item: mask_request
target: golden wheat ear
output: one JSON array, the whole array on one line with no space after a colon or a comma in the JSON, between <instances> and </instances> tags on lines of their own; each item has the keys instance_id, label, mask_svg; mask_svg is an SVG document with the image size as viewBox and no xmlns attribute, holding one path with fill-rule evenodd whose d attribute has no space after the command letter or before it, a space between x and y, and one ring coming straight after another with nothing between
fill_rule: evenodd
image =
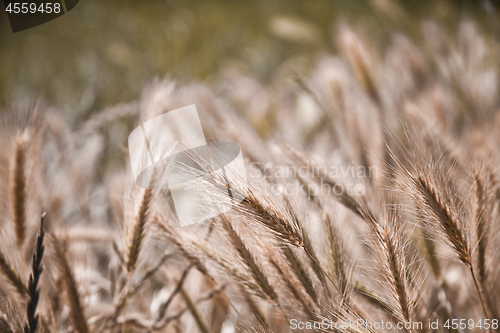
<instances>
[{"instance_id":1,"label":"golden wheat ear","mask_svg":"<svg viewBox=\"0 0 500 333\"><path fill-rule=\"evenodd\" d=\"M126 267L129 274L134 270L137 264L143 241L146 224L148 220L150 205L152 198L152 189L146 189L143 194L140 205L138 213L133 224L130 228L128 237L127 242L127 250L128 248L127 256Z\"/></svg>"},{"instance_id":2,"label":"golden wheat ear","mask_svg":"<svg viewBox=\"0 0 500 333\"><path fill-rule=\"evenodd\" d=\"M408 133L410 144L405 156L411 169L410 171L404 167L401 173L402 184L422 216L423 228L428 228L427 234L431 234L438 240L444 241L453 251L457 257L470 271L485 318L490 318L489 311L486 304L484 292L480 286L476 267L473 262L472 233L472 227L468 221L471 214L469 207L465 208L466 200L458 189L454 180L450 178L451 170L445 170L441 156L436 157L430 150L432 148L423 146L425 141L421 132L414 131Z\"/></svg>"},{"instance_id":3,"label":"golden wheat ear","mask_svg":"<svg viewBox=\"0 0 500 333\"><path fill-rule=\"evenodd\" d=\"M25 213L26 205L26 142L22 135L20 133L16 135L14 146L12 172L11 179L11 203L13 215L13 219L16 238L19 248L22 248L25 237L26 211Z\"/></svg>"}]
</instances>

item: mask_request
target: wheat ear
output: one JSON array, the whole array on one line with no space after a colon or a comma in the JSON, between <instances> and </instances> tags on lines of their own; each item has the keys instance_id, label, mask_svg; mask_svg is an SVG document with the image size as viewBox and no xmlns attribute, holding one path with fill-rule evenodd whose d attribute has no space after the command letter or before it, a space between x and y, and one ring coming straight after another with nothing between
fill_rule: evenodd
<instances>
[{"instance_id":1,"label":"wheat ear","mask_svg":"<svg viewBox=\"0 0 500 333\"><path fill-rule=\"evenodd\" d=\"M376 254L376 258L380 263L382 273L385 280L393 295L395 306L391 306L394 316L400 321L411 322L417 302L416 297L412 291L412 284L410 280L411 273L406 262L408 245L405 240L398 211L383 212L380 220L375 220L373 216L369 213L363 215L373 234ZM404 332L410 332L413 330L405 328Z\"/></svg>"},{"instance_id":2,"label":"wheat ear","mask_svg":"<svg viewBox=\"0 0 500 333\"><path fill-rule=\"evenodd\" d=\"M13 215L13 219L17 243L21 249L25 236L25 216L26 194L25 186L26 184L26 176L25 163L26 159L25 144L19 135L15 142L13 161L14 161L11 185L11 200Z\"/></svg>"},{"instance_id":3,"label":"wheat ear","mask_svg":"<svg viewBox=\"0 0 500 333\"><path fill-rule=\"evenodd\" d=\"M138 213L130 231L128 241L128 249L126 267L129 274L135 269L139 257L140 249L141 251L142 241L144 236L144 232L149 213L149 209L152 196L152 189L146 189L143 195Z\"/></svg>"},{"instance_id":4,"label":"wheat ear","mask_svg":"<svg viewBox=\"0 0 500 333\"><path fill-rule=\"evenodd\" d=\"M44 247L43 243L45 232L43 227L45 216L45 211L41 217L41 221L40 230L37 236L35 249L32 260L32 272L30 275L28 289L27 317L27 321L24 327L24 333L35 333L38 323L39 316L36 313L38 303L40 294L37 288L40 277L44 267L41 264L44 252Z\"/></svg>"},{"instance_id":5,"label":"wheat ear","mask_svg":"<svg viewBox=\"0 0 500 333\"><path fill-rule=\"evenodd\" d=\"M234 229L230 222L223 213L221 216L222 225L227 234L232 245L239 255L241 260L248 268L250 272L259 286L262 290L269 298L273 300L277 300L277 296L274 289L270 283L265 273L257 262L254 256L247 247L241 238Z\"/></svg>"},{"instance_id":6,"label":"wheat ear","mask_svg":"<svg viewBox=\"0 0 500 333\"><path fill-rule=\"evenodd\" d=\"M299 226L288 218L278 209L269 203L263 201L248 188L248 196L242 201L240 206L245 213L261 224L284 241L295 246L303 246L303 241Z\"/></svg>"},{"instance_id":7,"label":"wheat ear","mask_svg":"<svg viewBox=\"0 0 500 333\"><path fill-rule=\"evenodd\" d=\"M413 200L423 216L424 228L437 231L453 250L461 262L469 268L486 319L490 318L472 260L472 250L470 244L469 230L463 220L463 210L459 208L457 194L454 184L444 173L440 161L436 162L434 157L423 147L417 143L421 137L418 133L414 135L408 134L414 145L411 150L412 158L405 156L415 171L413 175L401 162L395 160L402 170L401 176L405 179L403 186L409 189L410 196Z\"/></svg>"},{"instance_id":8,"label":"wheat ear","mask_svg":"<svg viewBox=\"0 0 500 333\"><path fill-rule=\"evenodd\" d=\"M303 310L308 316L310 320L315 320L317 317L313 313L310 306L303 296L300 290L301 288L294 280L289 274L285 273L283 268L273 259L271 259L270 262L273 267L277 270L280 276L281 276L287 287L287 288L293 296L301 305Z\"/></svg>"}]
</instances>

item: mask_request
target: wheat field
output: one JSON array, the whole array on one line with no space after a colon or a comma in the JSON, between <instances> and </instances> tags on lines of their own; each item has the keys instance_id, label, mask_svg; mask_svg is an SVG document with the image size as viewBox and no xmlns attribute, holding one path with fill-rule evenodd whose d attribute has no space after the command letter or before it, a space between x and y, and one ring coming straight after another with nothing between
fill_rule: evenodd
<instances>
[{"instance_id":1,"label":"wheat field","mask_svg":"<svg viewBox=\"0 0 500 333\"><path fill-rule=\"evenodd\" d=\"M0 124L0 332L454 332L499 332L500 306L500 172L499 34L482 32L483 22L462 16L452 31L429 19L418 23L422 38L416 40L395 29L386 45L372 42L371 32L346 21L335 25L330 38L338 51L319 55L307 75L291 70L279 74L271 87L235 71L228 74L222 93L201 83L179 84L172 77L155 79L144 87L140 99L111 106L74 125L69 123L62 112L41 99L27 108L14 103L2 110ZM139 189L132 176L126 143L128 132L150 118L189 104L196 104L206 138L239 144L246 165L246 198L226 213L194 225L180 227L169 190ZM225 197L215 185L208 194L215 202Z\"/></svg>"}]
</instances>

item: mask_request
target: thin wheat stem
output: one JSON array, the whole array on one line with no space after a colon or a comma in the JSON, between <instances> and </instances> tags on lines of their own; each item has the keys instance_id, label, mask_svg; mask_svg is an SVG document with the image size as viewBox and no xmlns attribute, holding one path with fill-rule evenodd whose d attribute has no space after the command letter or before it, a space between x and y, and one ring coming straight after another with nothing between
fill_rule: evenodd
<instances>
[{"instance_id":1,"label":"thin wheat stem","mask_svg":"<svg viewBox=\"0 0 500 333\"><path fill-rule=\"evenodd\" d=\"M480 300L485 317L485 319L489 319L490 318L489 315L487 308L485 304L481 290L476 277L475 271L472 265L469 266L471 273L472 277ZM487 330L490 332L492 332L491 327Z\"/></svg>"},{"instance_id":2,"label":"thin wheat stem","mask_svg":"<svg viewBox=\"0 0 500 333\"><path fill-rule=\"evenodd\" d=\"M188 308L196 322L198 327L202 333L209 333L209 331L207 325L203 319L197 308L195 304L191 299L191 298L181 285L180 290L180 292L184 299L188 307Z\"/></svg>"},{"instance_id":3,"label":"thin wheat stem","mask_svg":"<svg viewBox=\"0 0 500 333\"><path fill-rule=\"evenodd\" d=\"M184 281L185 281L190 270L193 266L193 263L186 268L182 274L180 279L177 281L176 286L168 298L164 303L162 303L158 311L158 314L156 322L160 322L163 318L165 314L167 309L173 300L176 295L181 291Z\"/></svg>"}]
</instances>

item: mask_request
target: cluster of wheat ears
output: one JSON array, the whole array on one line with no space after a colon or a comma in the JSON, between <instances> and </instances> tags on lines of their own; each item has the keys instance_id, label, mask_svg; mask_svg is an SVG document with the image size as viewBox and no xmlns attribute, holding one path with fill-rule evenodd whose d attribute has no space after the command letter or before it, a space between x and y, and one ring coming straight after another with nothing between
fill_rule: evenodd
<instances>
[{"instance_id":1,"label":"cluster of wheat ears","mask_svg":"<svg viewBox=\"0 0 500 333\"><path fill-rule=\"evenodd\" d=\"M459 332L500 331L493 321L500 316L500 176L497 166L500 159L500 120L498 92L498 45L493 35L481 34L471 21L461 22L454 33L445 34L435 22L423 22L418 47L403 34L394 34L382 51L372 46L364 33L346 24L336 27L333 37L340 54L322 56L309 75L303 76L287 69L266 89L242 73L228 75L217 97L201 84L178 87L170 80L156 80L144 89L141 100L111 107L73 126L68 124L62 113L38 101L29 112L19 113L23 103L3 111L1 124L0 177L0 332L231 332L237 330L252 332L328 331L343 332ZM130 130L156 115L193 103L197 106L206 136L240 145L247 167L246 198L226 213L198 224L180 228L168 190L141 189L134 183L124 143ZM392 329L370 326L324 325L308 330L304 323L393 322ZM213 201L223 200L225 194L213 185ZM468 325L450 325L453 319L465 319ZM273 189L298 188L296 192L268 190L271 184ZM439 326L430 328L427 322L439 322ZM422 327L396 324L423 323ZM333 167L349 171L332 173ZM350 172L361 169L379 172Z\"/></svg>"}]
</instances>

